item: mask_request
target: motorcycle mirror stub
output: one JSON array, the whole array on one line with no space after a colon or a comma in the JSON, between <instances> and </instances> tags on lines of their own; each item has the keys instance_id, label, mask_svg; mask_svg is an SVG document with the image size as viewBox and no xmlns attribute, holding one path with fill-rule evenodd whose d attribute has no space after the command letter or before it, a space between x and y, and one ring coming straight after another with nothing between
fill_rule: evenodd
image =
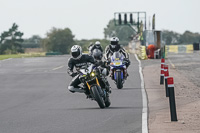
<instances>
[{"instance_id":1,"label":"motorcycle mirror stub","mask_svg":"<svg viewBox=\"0 0 200 133\"><path fill-rule=\"evenodd\" d=\"M106 68L104 68L102 72L103 75L106 76L107 76L107 72L108 73Z\"/></svg>"}]
</instances>

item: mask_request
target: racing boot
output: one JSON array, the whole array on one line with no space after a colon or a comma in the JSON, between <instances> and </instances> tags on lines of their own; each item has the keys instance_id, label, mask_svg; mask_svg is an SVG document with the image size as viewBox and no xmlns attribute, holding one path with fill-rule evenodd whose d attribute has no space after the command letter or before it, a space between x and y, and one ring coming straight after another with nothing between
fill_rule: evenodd
<instances>
[{"instance_id":1,"label":"racing boot","mask_svg":"<svg viewBox=\"0 0 200 133\"><path fill-rule=\"evenodd\" d=\"M126 80L129 75L126 68L125 70L124 68L124 75L125 75L124 77Z\"/></svg>"},{"instance_id":2,"label":"racing boot","mask_svg":"<svg viewBox=\"0 0 200 133\"><path fill-rule=\"evenodd\" d=\"M69 85L68 90L73 93L77 92L81 93L85 93L85 90L82 88L75 88L74 86L70 86Z\"/></svg>"},{"instance_id":3,"label":"racing boot","mask_svg":"<svg viewBox=\"0 0 200 133\"><path fill-rule=\"evenodd\" d=\"M109 75L113 81L114 78L113 71L113 70L111 70L110 75Z\"/></svg>"},{"instance_id":4,"label":"racing boot","mask_svg":"<svg viewBox=\"0 0 200 133\"><path fill-rule=\"evenodd\" d=\"M108 93L111 93L111 88L109 83L106 79L105 83L106 85L106 89Z\"/></svg>"},{"instance_id":5,"label":"racing boot","mask_svg":"<svg viewBox=\"0 0 200 133\"><path fill-rule=\"evenodd\" d=\"M111 102L110 101L109 94L110 93L106 92L105 102L105 106L108 107L110 106Z\"/></svg>"}]
</instances>

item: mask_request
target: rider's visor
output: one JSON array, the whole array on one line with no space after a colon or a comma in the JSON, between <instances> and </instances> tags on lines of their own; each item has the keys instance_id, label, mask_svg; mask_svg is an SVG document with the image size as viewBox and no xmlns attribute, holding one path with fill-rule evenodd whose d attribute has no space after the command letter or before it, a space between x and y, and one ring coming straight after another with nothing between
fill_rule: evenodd
<instances>
[{"instance_id":1,"label":"rider's visor","mask_svg":"<svg viewBox=\"0 0 200 133\"><path fill-rule=\"evenodd\" d=\"M111 45L118 45L118 42L116 41L111 41Z\"/></svg>"},{"instance_id":2,"label":"rider's visor","mask_svg":"<svg viewBox=\"0 0 200 133\"><path fill-rule=\"evenodd\" d=\"M76 58L80 55L80 51L79 50L75 52L72 52L72 56L75 58Z\"/></svg>"}]
</instances>

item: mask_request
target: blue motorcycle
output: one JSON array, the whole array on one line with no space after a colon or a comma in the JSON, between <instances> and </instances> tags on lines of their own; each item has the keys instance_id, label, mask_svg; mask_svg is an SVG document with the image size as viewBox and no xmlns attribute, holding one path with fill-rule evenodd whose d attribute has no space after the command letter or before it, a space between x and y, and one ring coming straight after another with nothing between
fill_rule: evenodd
<instances>
[{"instance_id":1,"label":"blue motorcycle","mask_svg":"<svg viewBox=\"0 0 200 133\"><path fill-rule=\"evenodd\" d=\"M126 58L119 52L114 52L112 56L110 58L110 62L111 78L115 81L115 85L116 84L118 89L122 89L123 87L123 85L125 81L127 73L126 66L124 62L124 58Z\"/></svg>"}]
</instances>

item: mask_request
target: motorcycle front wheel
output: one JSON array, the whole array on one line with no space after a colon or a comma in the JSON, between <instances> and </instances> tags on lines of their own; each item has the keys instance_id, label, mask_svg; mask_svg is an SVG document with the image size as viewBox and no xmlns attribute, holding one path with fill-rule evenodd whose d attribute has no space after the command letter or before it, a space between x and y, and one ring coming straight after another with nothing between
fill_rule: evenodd
<instances>
[{"instance_id":1,"label":"motorcycle front wheel","mask_svg":"<svg viewBox=\"0 0 200 133\"><path fill-rule=\"evenodd\" d=\"M116 84L118 89L122 89L123 87L121 75L121 71L116 71Z\"/></svg>"},{"instance_id":2,"label":"motorcycle front wheel","mask_svg":"<svg viewBox=\"0 0 200 133\"><path fill-rule=\"evenodd\" d=\"M100 95L100 92L98 86L92 86L91 89L93 93L94 97L100 108L105 108L103 97Z\"/></svg>"}]
</instances>

